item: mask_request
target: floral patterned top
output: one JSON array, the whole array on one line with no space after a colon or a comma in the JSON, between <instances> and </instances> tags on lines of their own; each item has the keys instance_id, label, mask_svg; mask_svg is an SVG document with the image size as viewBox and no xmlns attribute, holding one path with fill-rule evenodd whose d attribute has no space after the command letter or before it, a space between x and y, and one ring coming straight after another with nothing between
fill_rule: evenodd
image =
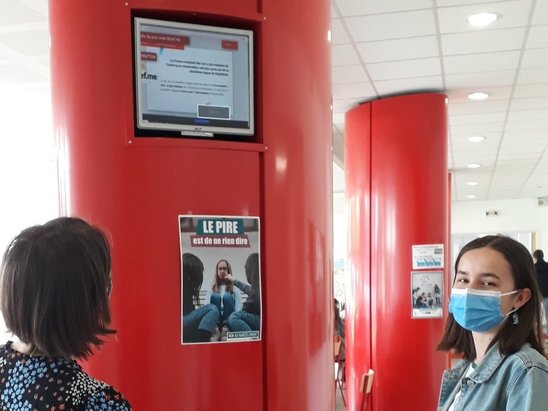
<instances>
[{"instance_id":1,"label":"floral patterned top","mask_svg":"<svg viewBox=\"0 0 548 411\"><path fill-rule=\"evenodd\" d=\"M112 387L100 381L94 379L83 371L75 361L60 357L52 358L22 354L10 348L11 341L0 347L0 408L4 411L29 411L40 410L55 411L59 410L72 411L130 411L131 407L121 394Z\"/></svg>"}]
</instances>

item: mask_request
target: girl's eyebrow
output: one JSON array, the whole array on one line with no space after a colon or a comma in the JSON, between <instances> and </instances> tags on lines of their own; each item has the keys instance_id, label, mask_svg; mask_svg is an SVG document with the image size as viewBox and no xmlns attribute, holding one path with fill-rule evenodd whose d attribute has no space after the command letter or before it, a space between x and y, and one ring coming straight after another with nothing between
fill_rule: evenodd
<instances>
[{"instance_id":1,"label":"girl's eyebrow","mask_svg":"<svg viewBox=\"0 0 548 411\"><path fill-rule=\"evenodd\" d=\"M487 273L482 273L478 276L481 278L492 278L499 279L499 276L494 273L486 272ZM469 273L465 271L459 269L456 274L466 276L470 275L469 274Z\"/></svg>"}]
</instances>

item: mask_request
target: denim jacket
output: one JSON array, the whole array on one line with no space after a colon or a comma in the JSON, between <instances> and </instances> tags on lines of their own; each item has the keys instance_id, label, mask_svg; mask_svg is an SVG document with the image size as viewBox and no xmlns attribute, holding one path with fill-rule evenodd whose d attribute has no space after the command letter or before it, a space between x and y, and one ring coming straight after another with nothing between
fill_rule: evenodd
<instances>
[{"instance_id":1,"label":"denim jacket","mask_svg":"<svg viewBox=\"0 0 548 411\"><path fill-rule=\"evenodd\" d=\"M487 353L483 360L469 376L462 378L471 362L462 359L453 369L444 372L438 406L438 411L448 411L460 385L461 395L454 407L454 411L499 411L503 410L514 411L546 411L548 407L548 360L526 343L518 352L508 356L502 356L496 343Z\"/></svg>"}]
</instances>

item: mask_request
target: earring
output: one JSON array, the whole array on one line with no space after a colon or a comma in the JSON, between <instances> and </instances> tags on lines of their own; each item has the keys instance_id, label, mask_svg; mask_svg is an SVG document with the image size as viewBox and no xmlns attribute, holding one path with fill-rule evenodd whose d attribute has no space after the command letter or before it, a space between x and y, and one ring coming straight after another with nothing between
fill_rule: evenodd
<instances>
[{"instance_id":1,"label":"earring","mask_svg":"<svg viewBox=\"0 0 548 411\"><path fill-rule=\"evenodd\" d=\"M519 324L519 317L517 311L515 311L512 315L512 322L514 326Z\"/></svg>"}]
</instances>

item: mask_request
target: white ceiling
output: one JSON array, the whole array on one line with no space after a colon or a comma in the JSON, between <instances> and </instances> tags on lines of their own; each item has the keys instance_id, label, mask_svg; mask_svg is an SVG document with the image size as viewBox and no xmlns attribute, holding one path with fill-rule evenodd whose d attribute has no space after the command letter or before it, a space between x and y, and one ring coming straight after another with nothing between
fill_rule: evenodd
<instances>
[{"instance_id":1,"label":"white ceiling","mask_svg":"<svg viewBox=\"0 0 548 411\"><path fill-rule=\"evenodd\" d=\"M363 101L410 92L433 91L445 92L449 98L449 167L454 174L453 199L467 201L467 194L476 194L479 200L496 199L534 198L548 195L548 0L475 1L471 0L334 0L332 4L333 107L335 163L343 164L344 112ZM49 77L47 0L0 0L0 97L7 90L22 90L42 95L49 92ZM503 16L489 28L473 29L466 24L465 17L478 11L495 11ZM486 101L470 102L465 94L481 89L492 96ZM468 143L467 136L480 134L487 138L483 143ZM336 172L334 191L343 190L341 173ZM482 167L474 170L466 168L467 163L479 163ZM479 185L472 187L467 185L467 181L477 181Z\"/></svg>"},{"instance_id":2,"label":"white ceiling","mask_svg":"<svg viewBox=\"0 0 548 411\"><path fill-rule=\"evenodd\" d=\"M334 149L339 165L343 155L344 112L361 102L397 94L426 91L444 91L449 98L449 167L453 174L453 201L470 201L466 195L475 194L479 200L530 198L547 196L548 189L548 0L479 1L475 0L334 0L332 7ZM479 29L468 26L466 16L483 11L498 12L502 18L487 28ZM483 101L469 101L466 93L478 90L490 93L490 99ZM470 143L467 138L472 135L482 135L487 139L480 143ZM467 169L467 163L479 163L480 169ZM478 181L478 186L468 186L467 181ZM335 182L335 190L341 190L340 183Z\"/></svg>"}]
</instances>

